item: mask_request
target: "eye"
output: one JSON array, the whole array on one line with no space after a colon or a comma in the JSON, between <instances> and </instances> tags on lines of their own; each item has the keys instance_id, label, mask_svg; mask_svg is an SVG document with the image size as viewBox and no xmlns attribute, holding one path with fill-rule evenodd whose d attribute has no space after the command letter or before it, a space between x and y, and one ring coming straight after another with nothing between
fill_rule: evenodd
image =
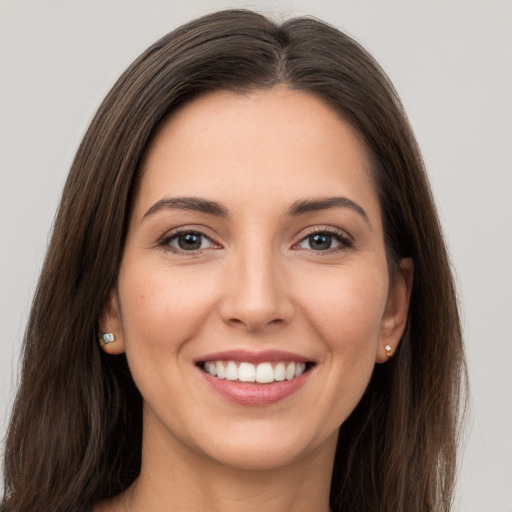
<instances>
[{"instance_id":1,"label":"eye","mask_svg":"<svg viewBox=\"0 0 512 512\"><path fill-rule=\"evenodd\" d=\"M324 251L340 249L351 247L352 243L348 238L337 232L322 231L318 231L311 234L302 239L297 245L298 248L302 249L318 251Z\"/></svg>"},{"instance_id":2,"label":"eye","mask_svg":"<svg viewBox=\"0 0 512 512\"><path fill-rule=\"evenodd\" d=\"M174 234L162 240L161 245L168 247L175 252L187 252L198 251L216 246L211 239L202 233L195 231L182 231Z\"/></svg>"}]
</instances>

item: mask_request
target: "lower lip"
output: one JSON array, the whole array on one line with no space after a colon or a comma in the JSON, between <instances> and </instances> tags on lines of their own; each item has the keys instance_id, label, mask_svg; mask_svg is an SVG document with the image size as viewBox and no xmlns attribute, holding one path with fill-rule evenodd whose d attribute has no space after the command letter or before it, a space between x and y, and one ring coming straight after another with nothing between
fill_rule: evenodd
<instances>
[{"instance_id":1,"label":"lower lip","mask_svg":"<svg viewBox=\"0 0 512 512\"><path fill-rule=\"evenodd\" d=\"M228 400L237 404L259 406L268 405L279 401L289 396L301 388L308 378L311 371L310 369L298 377L288 381L277 381L266 384L250 383L217 378L207 373L200 369L200 371L207 382L217 393Z\"/></svg>"}]
</instances>

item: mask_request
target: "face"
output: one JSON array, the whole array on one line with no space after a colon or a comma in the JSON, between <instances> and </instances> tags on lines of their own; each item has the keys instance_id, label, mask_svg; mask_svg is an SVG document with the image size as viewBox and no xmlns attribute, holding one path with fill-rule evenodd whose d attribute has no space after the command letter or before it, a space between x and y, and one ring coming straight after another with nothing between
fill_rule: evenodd
<instances>
[{"instance_id":1,"label":"face","mask_svg":"<svg viewBox=\"0 0 512 512\"><path fill-rule=\"evenodd\" d=\"M360 137L335 112L310 94L279 87L244 95L222 92L207 94L184 107L164 124L146 155L129 229L117 288L105 310L102 322L117 335L117 342L104 347L112 353L125 351L132 374L144 400L144 444L156 456L168 450L240 468L271 468L334 451L338 429L358 403L370 379L375 362L386 361L385 344L396 347L404 326L407 310L407 281L400 272L390 283L378 199L371 180L368 161Z\"/></svg>"}]
</instances>

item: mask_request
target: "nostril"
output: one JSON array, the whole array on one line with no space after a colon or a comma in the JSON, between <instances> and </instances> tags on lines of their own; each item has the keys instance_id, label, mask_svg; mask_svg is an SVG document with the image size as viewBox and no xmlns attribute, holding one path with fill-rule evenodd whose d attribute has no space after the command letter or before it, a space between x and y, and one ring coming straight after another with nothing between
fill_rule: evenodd
<instances>
[{"instance_id":1,"label":"nostril","mask_svg":"<svg viewBox=\"0 0 512 512\"><path fill-rule=\"evenodd\" d=\"M294 309L289 298L283 295L269 296L262 293L255 293L259 290L254 291L254 286L247 289L240 286L240 290L236 293L229 294L222 302L219 309L220 314L223 320L235 328L242 325L249 331L258 331L262 329L271 327L275 328L283 326L289 322L293 316Z\"/></svg>"},{"instance_id":2,"label":"nostril","mask_svg":"<svg viewBox=\"0 0 512 512\"><path fill-rule=\"evenodd\" d=\"M283 325L286 321L282 318L272 318L272 315L265 313L257 313L253 311L241 316L234 316L230 318L227 318L227 322L234 326L243 326L249 331L257 331L263 328L267 328L271 326L277 327Z\"/></svg>"}]
</instances>

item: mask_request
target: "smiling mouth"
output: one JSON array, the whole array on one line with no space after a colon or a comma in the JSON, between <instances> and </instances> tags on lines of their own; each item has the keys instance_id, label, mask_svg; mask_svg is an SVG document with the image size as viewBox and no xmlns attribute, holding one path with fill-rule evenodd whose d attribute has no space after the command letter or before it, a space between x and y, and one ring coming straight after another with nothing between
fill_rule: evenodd
<instances>
[{"instance_id":1,"label":"smiling mouth","mask_svg":"<svg viewBox=\"0 0 512 512\"><path fill-rule=\"evenodd\" d=\"M245 383L271 384L275 382L292 381L311 369L315 364L311 362L262 362L258 364L253 364L249 362L240 361L228 361L219 360L215 361L201 361L197 363L198 367L208 374L219 379L223 379Z\"/></svg>"}]
</instances>

